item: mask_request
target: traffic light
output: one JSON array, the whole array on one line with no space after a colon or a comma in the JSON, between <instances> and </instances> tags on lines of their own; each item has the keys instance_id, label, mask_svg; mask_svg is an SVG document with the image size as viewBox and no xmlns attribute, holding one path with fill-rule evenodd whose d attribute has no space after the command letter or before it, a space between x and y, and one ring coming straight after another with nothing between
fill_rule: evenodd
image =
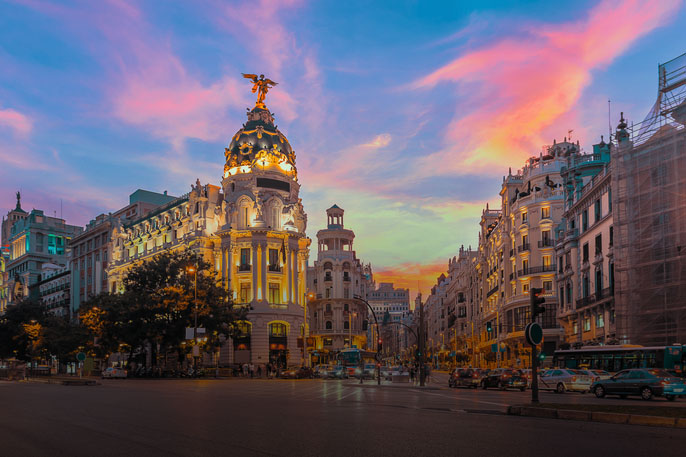
<instances>
[{"instance_id":1,"label":"traffic light","mask_svg":"<svg viewBox=\"0 0 686 457\"><path fill-rule=\"evenodd\" d=\"M486 327L488 333L492 332L492 322L490 321L488 323L487 321Z\"/></svg>"},{"instance_id":2,"label":"traffic light","mask_svg":"<svg viewBox=\"0 0 686 457\"><path fill-rule=\"evenodd\" d=\"M378 351L381 351L382 349L382 340L380 337L378 340Z\"/></svg>"},{"instance_id":3,"label":"traffic light","mask_svg":"<svg viewBox=\"0 0 686 457\"><path fill-rule=\"evenodd\" d=\"M540 361L544 361L546 356L547 355L543 352L540 352L538 356L538 357Z\"/></svg>"},{"instance_id":4,"label":"traffic light","mask_svg":"<svg viewBox=\"0 0 686 457\"><path fill-rule=\"evenodd\" d=\"M533 323L536 319L537 315L545 312L545 306L539 306L545 304L545 298L542 297L545 289L539 288L531 288L530 291L531 320Z\"/></svg>"}]
</instances>

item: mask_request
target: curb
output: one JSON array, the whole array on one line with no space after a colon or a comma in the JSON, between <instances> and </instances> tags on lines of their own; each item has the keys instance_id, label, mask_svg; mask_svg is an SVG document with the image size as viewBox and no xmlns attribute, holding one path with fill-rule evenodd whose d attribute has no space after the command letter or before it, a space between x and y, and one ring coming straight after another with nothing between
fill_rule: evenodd
<instances>
[{"instance_id":1,"label":"curb","mask_svg":"<svg viewBox=\"0 0 686 457\"><path fill-rule=\"evenodd\" d=\"M597 412L530 407L526 406L508 406L507 415L512 415L543 418L598 422L616 424L623 424L649 426L673 428L686 428L686 418L678 418L659 416L651 416L619 413Z\"/></svg>"}]
</instances>

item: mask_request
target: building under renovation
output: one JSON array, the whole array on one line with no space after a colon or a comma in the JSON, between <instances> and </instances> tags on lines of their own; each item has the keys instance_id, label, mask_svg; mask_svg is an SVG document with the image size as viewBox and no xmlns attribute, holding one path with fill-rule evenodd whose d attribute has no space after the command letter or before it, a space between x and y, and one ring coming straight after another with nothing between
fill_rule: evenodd
<instances>
[{"instance_id":1,"label":"building under renovation","mask_svg":"<svg viewBox=\"0 0 686 457\"><path fill-rule=\"evenodd\" d=\"M686 343L686 67L686 54L659 66L659 87L657 101L646 119L638 124L629 125L622 117L616 133L617 146L612 159L612 190L614 194L614 235L616 332L620 342L647 346Z\"/></svg>"}]
</instances>

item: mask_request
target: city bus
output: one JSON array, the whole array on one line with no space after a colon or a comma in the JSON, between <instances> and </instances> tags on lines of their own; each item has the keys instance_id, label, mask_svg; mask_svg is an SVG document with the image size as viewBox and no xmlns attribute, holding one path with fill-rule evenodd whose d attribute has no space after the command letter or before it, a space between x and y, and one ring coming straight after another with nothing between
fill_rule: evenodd
<instances>
[{"instance_id":1,"label":"city bus","mask_svg":"<svg viewBox=\"0 0 686 457\"><path fill-rule=\"evenodd\" d=\"M356 371L361 365L364 366L376 363L376 352L362 350L357 348L348 348L340 351L337 356L337 361L339 365L346 367L349 376L356 376Z\"/></svg>"},{"instance_id":2,"label":"city bus","mask_svg":"<svg viewBox=\"0 0 686 457\"><path fill-rule=\"evenodd\" d=\"M556 350L553 357L553 366L563 368L583 368L596 369L614 372L630 368L654 368L686 370L686 346L680 345L646 347L631 345L610 346L584 346L578 349Z\"/></svg>"}]
</instances>

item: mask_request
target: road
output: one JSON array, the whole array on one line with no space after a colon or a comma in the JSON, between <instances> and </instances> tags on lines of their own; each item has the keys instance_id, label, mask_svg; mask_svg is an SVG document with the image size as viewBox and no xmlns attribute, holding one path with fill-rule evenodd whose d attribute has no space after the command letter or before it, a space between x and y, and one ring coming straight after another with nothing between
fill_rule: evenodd
<instances>
[{"instance_id":1,"label":"road","mask_svg":"<svg viewBox=\"0 0 686 457\"><path fill-rule=\"evenodd\" d=\"M657 449L661 455L681 455L686 438L686 430L554 420L507 416L502 413L507 405L525 399L525 393L438 388L421 390L407 387L376 386L368 382L362 387L352 381L288 380L104 380L100 386L82 387L29 383L0 382L0 456L207 456L224 455L247 456L421 456L432 455L489 456L493 455L522 456L549 454L557 456L601 455L642 456L655 454ZM556 398L584 399L591 396L543 394Z\"/></svg>"}]
</instances>

